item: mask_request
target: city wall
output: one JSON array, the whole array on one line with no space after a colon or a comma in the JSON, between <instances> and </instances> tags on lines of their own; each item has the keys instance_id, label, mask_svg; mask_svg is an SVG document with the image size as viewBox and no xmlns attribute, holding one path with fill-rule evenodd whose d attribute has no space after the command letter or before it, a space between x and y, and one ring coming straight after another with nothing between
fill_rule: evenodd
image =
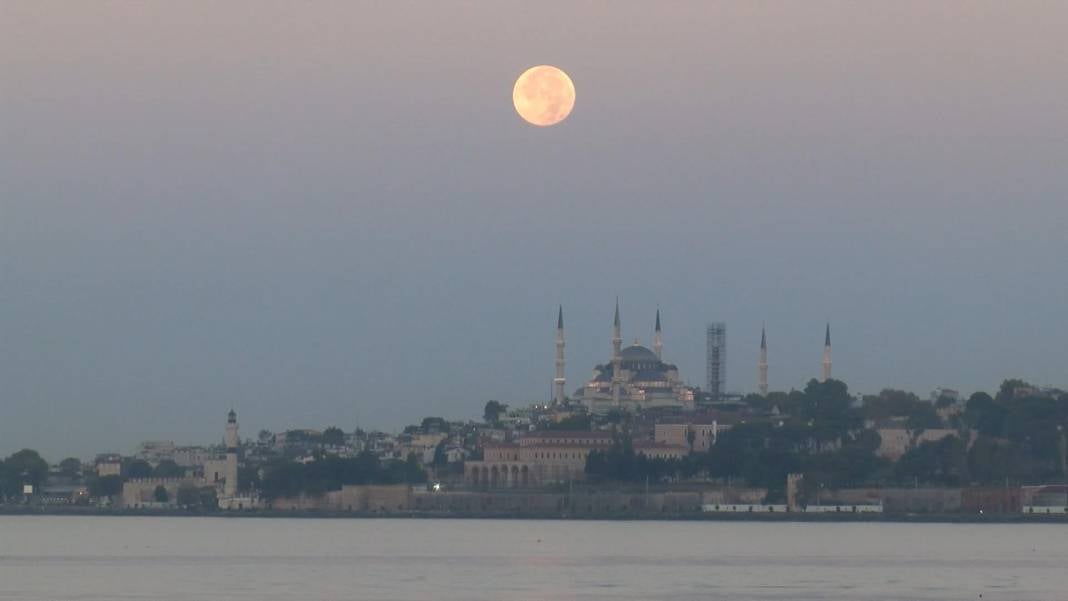
<instances>
[{"instance_id":1,"label":"city wall","mask_svg":"<svg viewBox=\"0 0 1068 601\"><path fill-rule=\"evenodd\" d=\"M412 510L439 513L462 513L480 514L495 513L545 515L554 514L611 516L644 513L696 513L700 511L702 495L698 492L667 492L649 493L582 492L569 495L565 493L519 492L420 492L413 495Z\"/></svg>"},{"instance_id":2,"label":"city wall","mask_svg":"<svg viewBox=\"0 0 1068 601\"><path fill-rule=\"evenodd\" d=\"M376 485L372 486L349 486L317 496L307 495L270 501L261 506L268 511L418 515L494 516L561 516L584 517L700 515L704 505L760 505L765 501L766 491L762 489L734 488L650 492L579 490L570 492L526 491L433 491L402 485ZM895 515L924 515L979 514L1013 514L1022 512L1020 489L963 490L958 488L872 488L829 491L823 503L864 506L880 506L885 513Z\"/></svg>"},{"instance_id":3,"label":"city wall","mask_svg":"<svg viewBox=\"0 0 1068 601\"><path fill-rule=\"evenodd\" d=\"M288 511L325 511L378 512L407 511L411 509L411 488L406 485L347 485L336 491L329 491L319 496L307 495L275 499L266 503L268 509Z\"/></svg>"}]
</instances>

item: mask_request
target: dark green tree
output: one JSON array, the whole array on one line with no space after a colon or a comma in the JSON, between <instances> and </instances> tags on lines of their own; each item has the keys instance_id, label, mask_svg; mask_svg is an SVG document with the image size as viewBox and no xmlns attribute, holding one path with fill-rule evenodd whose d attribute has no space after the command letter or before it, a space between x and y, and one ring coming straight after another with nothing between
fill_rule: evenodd
<instances>
[{"instance_id":1,"label":"dark green tree","mask_svg":"<svg viewBox=\"0 0 1068 601\"><path fill-rule=\"evenodd\" d=\"M247 493L260 488L260 471L257 467L244 465L238 467L238 490L243 493Z\"/></svg>"},{"instance_id":2,"label":"dark green tree","mask_svg":"<svg viewBox=\"0 0 1068 601\"><path fill-rule=\"evenodd\" d=\"M169 500L169 494L164 486L161 484L156 486L153 492L153 499L158 503L167 503Z\"/></svg>"},{"instance_id":3,"label":"dark green tree","mask_svg":"<svg viewBox=\"0 0 1068 601\"><path fill-rule=\"evenodd\" d=\"M484 407L483 419L487 424L495 426L499 424L500 415L507 411L507 405L494 400L489 400Z\"/></svg>"},{"instance_id":4,"label":"dark green tree","mask_svg":"<svg viewBox=\"0 0 1068 601\"><path fill-rule=\"evenodd\" d=\"M442 468L448 465L448 458L446 452L446 440L443 440L435 446L433 461L432 465L436 468Z\"/></svg>"},{"instance_id":5,"label":"dark green tree","mask_svg":"<svg viewBox=\"0 0 1068 601\"><path fill-rule=\"evenodd\" d=\"M420 428L423 433L449 433L450 430L448 422L442 417L427 417L422 420Z\"/></svg>"},{"instance_id":6,"label":"dark green tree","mask_svg":"<svg viewBox=\"0 0 1068 601\"><path fill-rule=\"evenodd\" d=\"M129 462L125 467L124 473L127 478L149 478L153 476L153 467L145 460L138 459Z\"/></svg>"},{"instance_id":7,"label":"dark green tree","mask_svg":"<svg viewBox=\"0 0 1068 601\"><path fill-rule=\"evenodd\" d=\"M187 508L197 507L201 503L200 496L200 491L196 486L191 483L182 483L178 488L176 494L176 502L179 506Z\"/></svg>"},{"instance_id":8,"label":"dark green tree","mask_svg":"<svg viewBox=\"0 0 1068 601\"><path fill-rule=\"evenodd\" d=\"M1002 404L997 402L989 395L983 392L976 392L970 397L965 406L963 417L963 422L983 435L1000 436L1002 432L1004 419L1007 412Z\"/></svg>"},{"instance_id":9,"label":"dark green tree","mask_svg":"<svg viewBox=\"0 0 1068 601\"><path fill-rule=\"evenodd\" d=\"M907 452L897 463L894 471L898 481L904 484L915 483L935 484L951 486L956 486L968 481L968 463L964 444L958 437L950 436L937 441L925 442Z\"/></svg>"},{"instance_id":10,"label":"dark green tree","mask_svg":"<svg viewBox=\"0 0 1068 601\"><path fill-rule=\"evenodd\" d=\"M36 491L44 483L49 471L48 463L34 450L24 449L11 455L2 462L2 469L0 469L0 495L8 497L15 497L22 494L22 487L26 484L32 485Z\"/></svg>"},{"instance_id":11,"label":"dark green tree","mask_svg":"<svg viewBox=\"0 0 1068 601\"><path fill-rule=\"evenodd\" d=\"M62 474L69 477L78 477L81 475L82 467L82 462L78 459L73 457L69 457L59 462L59 469Z\"/></svg>"},{"instance_id":12,"label":"dark green tree","mask_svg":"<svg viewBox=\"0 0 1068 601\"><path fill-rule=\"evenodd\" d=\"M158 478L179 478L185 476L185 469L172 460L163 460L153 469L152 476Z\"/></svg>"},{"instance_id":13,"label":"dark green tree","mask_svg":"<svg viewBox=\"0 0 1068 601\"><path fill-rule=\"evenodd\" d=\"M122 493L123 477L116 475L108 475L94 478L90 480L89 487L90 495L95 498L107 498L112 499Z\"/></svg>"},{"instance_id":14,"label":"dark green tree","mask_svg":"<svg viewBox=\"0 0 1068 601\"><path fill-rule=\"evenodd\" d=\"M218 502L217 492L215 488L211 486L207 486L198 489L197 499L199 502L201 508L207 511L214 511L219 509Z\"/></svg>"},{"instance_id":15,"label":"dark green tree","mask_svg":"<svg viewBox=\"0 0 1068 601\"><path fill-rule=\"evenodd\" d=\"M322 436L322 443L326 445L337 446L343 446L345 443L345 434L340 428L332 426L325 429Z\"/></svg>"},{"instance_id":16,"label":"dark green tree","mask_svg":"<svg viewBox=\"0 0 1068 601\"><path fill-rule=\"evenodd\" d=\"M1015 397L1015 391L1019 388L1034 388L1031 384L1021 379L1006 379L1001 384L995 400L1003 404L1011 402Z\"/></svg>"}]
</instances>

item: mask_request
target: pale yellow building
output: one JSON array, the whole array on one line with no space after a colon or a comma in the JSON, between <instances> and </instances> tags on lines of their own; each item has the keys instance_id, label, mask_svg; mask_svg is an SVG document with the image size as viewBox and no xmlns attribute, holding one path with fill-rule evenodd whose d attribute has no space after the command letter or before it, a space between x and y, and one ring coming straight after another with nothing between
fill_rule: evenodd
<instances>
[{"instance_id":1,"label":"pale yellow building","mask_svg":"<svg viewBox=\"0 0 1068 601\"><path fill-rule=\"evenodd\" d=\"M716 421L709 423L694 424L684 423L659 423L654 426L654 438L656 442L683 447L690 449L694 452L707 452L716 442L719 430Z\"/></svg>"},{"instance_id":2,"label":"pale yellow building","mask_svg":"<svg viewBox=\"0 0 1068 601\"><path fill-rule=\"evenodd\" d=\"M472 487L494 488L525 487L584 480L586 463L590 453L596 450L606 451L612 447L615 435L607 432L551 431L531 433L512 443L485 443L483 449L483 461L465 461L465 482ZM651 458L668 459L680 459L689 453L689 447L660 442L648 441L634 441L633 446L635 452Z\"/></svg>"}]
</instances>

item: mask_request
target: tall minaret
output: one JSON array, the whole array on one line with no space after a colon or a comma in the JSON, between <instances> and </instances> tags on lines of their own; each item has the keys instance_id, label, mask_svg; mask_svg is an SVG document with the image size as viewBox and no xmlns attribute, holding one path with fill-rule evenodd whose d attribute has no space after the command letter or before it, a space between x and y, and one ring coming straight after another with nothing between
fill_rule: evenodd
<instances>
[{"instance_id":1,"label":"tall minaret","mask_svg":"<svg viewBox=\"0 0 1068 601\"><path fill-rule=\"evenodd\" d=\"M760 353L758 363L758 389L760 395L766 397L768 393L768 365L767 356L766 333L765 327L762 326L762 332L760 346Z\"/></svg>"},{"instance_id":2,"label":"tall minaret","mask_svg":"<svg viewBox=\"0 0 1068 601\"><path fill-rule=\"evenodd\" d=\"M563 403L565 399L565 349L564 330L562 312L562 304L558 311L558 317L556 337L556 352L555 367L554 390L554 402L558 404Z\"/></svg>"},{"instance_id":3,"label":"tall minaret","mask_svg":"<svg viewBox=\"0 0 1068 601\"><path fill-rule=\"evenodd\" d=\"M224 482L223 496L227 498L232 498L237 495L238 485L238 450L239 444L238 425L235 411L232 408L228 415L225 433L226 456Z\"/></svg>"},{"instance_id":4,"label":"tall minaret","mask_svg":"<svg viewBox=\"0 0 1068 601\"><path fill-rule=\"evenodd\" d=\"M656 312L656 316L654 340L654 350L658 359L662 359L662 347L663 349L660 315L659 306Z\"/></svg>"},{"instance_id":5,"label":"tall minaret","mask_svg":"<svg viewBox=\"0 0 1068 601\"><path fill-rule=\"evenodd\" d=\"M621 354L622 336L618 297L616 301L614 319L612 345L613 349L612 360L613 369L612 384L613 403L618 406L620 401L620 390L622 383L621 365L622 359Z\"/></svg>"},{"instance_id":6,"label":"tall minaret","mask_svg":"<svg viewBox=\"0 0 1068 601\"><path fill-rule=\"evenodd\" d=\"M232 409L228 414L227 425L226 425L224 442L228 453L232 450L236 451L237 447L239 446L238 427L236 412Z\"/></svg>"},{"instance_id":7,"label":"tall minaret","mask_svg":"<svg viewBox=\"0 0 1068 601\"><path fill-rule=\"evenodd\" d=\"M824 351L822 365L822 380L826 381L831 379L832 368L831 353L831 342L829 324L829 322L826 327Z\"/></svg>"}]
</instances>

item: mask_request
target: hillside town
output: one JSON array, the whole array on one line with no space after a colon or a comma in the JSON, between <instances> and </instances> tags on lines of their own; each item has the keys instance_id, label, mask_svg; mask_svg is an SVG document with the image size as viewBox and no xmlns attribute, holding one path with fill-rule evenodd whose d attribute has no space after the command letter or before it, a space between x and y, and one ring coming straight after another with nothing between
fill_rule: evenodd
<instances>
[{"instance_id":1,"label":"hillside town","mask_svg":"<svg viewBox=\"0 0 1068 601\"><path fill-rule=\"evenodd\" d=\"M1007 379L994 395L979 392L964 400L953 390L937 390L925 399L896 389L857 398L840 380L813 380L803 389L717 402L698 391L693 408L665 407L596 412L570 399L516 406L493 400L484 403L482 419L459 421L430 416L396 434L332 426L241 435L234 411L220 421L221 443L210 446L184 446L171 441L145 441L131 454L103 453L86 462L71 457L51 465L30 449L14 453L0 464L0 487L5 505L98 507L104 509L227 511L419 512L621 515L647 513L755 512L1035 513L1064 515L1068 507L1064 421L1068 415L1068 393Z\"/></svg>"}]
</instances>

